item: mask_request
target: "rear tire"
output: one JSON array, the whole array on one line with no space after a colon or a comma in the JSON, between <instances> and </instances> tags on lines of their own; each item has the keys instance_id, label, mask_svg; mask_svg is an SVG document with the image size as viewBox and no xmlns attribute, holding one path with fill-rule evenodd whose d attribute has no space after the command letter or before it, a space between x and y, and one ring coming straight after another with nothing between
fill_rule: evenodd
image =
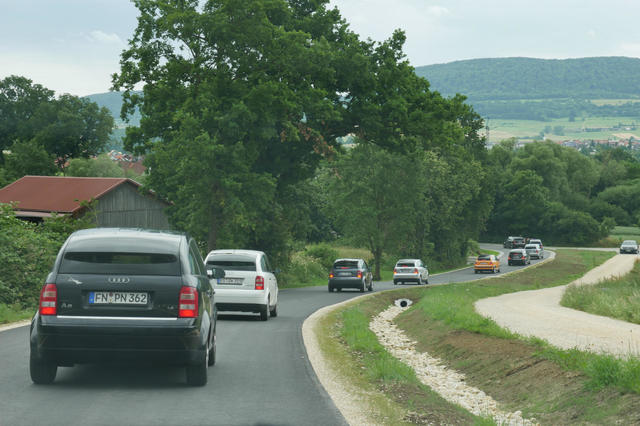
<instances>
[{"instance_id":1,"label":"rear tire","mask_svg":"<svg viewBox=\"0 0 640 426\"><path fill-rule=\"evenodd\" d=\"M328 286L328 292L330 292L330 293L334 291L333 287L332 286Z\"/></svg>"},{"instance_id":2,"label":"rear tire","mask_svg":"<svg viewBox=\"0 0 640 426\"><path fill-rule=\"evenodd\" d=\"M393 286L398 285L398 282L394 280L393 284L395 285Z\"/></svg>"},{"instance_id":3,"label":"rear tire","mask_svg":"<svg viewBox=\"0 0 640 426\"><path fill-rule=\"evenodd\" d=\"M478 270L474 270L474 273L477 274L480 272Z\"/></svg>"},{"instance_id":4,"label":"rear tire","mask_svg":"<svg viewBox=\"0 0 640 426\"><path fill-rule=\"evenodd\" d=\"M360 288L360 292L363 293L365 290L365 283L364 280L361 284Z\"/></svg>"},{"instance_id":5,"label":"rear tire","mask_svg":"<svg viewBox=\"0 0 640 426\"><path fill-rule=\"evenodd\" d=\"M188 385L193 386L202 386L206 385L207 381L208 359L208 355L204 360L197 364L193 365L186 365L186 380Z\"/></svg>"},{"instance_id":6,"label":"rear tire","mask_svg":"<svg viewBox=\"0 0 640 426\"><path fill-rule=\"evenodd\" d=\"M424 283L428 285L429 283L429 279L427 278Z\"/></svg>"},{"instance_id":7,"label":"rear tire","mask_svg":"<svg viewBox=\"0 0 640 426\"><path fill-rule=\"evenodd\" d=\"M269 312L271 317L277 317L278 314L277 303L276 304Z\"/></svg>"},{"instance_id":8,"label":"rear tire","mask_svg":"<svg viewBox=\"0 0 640 426\"><path fill-rule=\"evenodd\" d=\"M418 280L417 284L421 286L422 284L423 286L423 282L421 277L419 277Z\"/></svg>"},{"instance_id":9,"label":"rear tire","mask_svg":"<svg viewBox=\"0 0 640 426\"><path fill-rule=\"evenodd\" d=\"M29 366L31 379L36 384L51 384L55 379L57 371L57 366L54 362L44 359L30 358L30 362Z\"/></svg>"},{"instance_id":10,"label":"rear tire","mask_svg":"<svg viewBox=\"0 0 640 426\"><path fill-rule=\"evenodd\" d=\"M260 313L260 320L263 321L267 321L269 317L268 314L269 309L268 308L268 304L266 305L261 306Z\"/></svg>"},{"instance_id":11,"label":"rear tire","mask_svg":"<svg viewBox=\"0 0 640 426\"><path fill-rule=\"evenodd\" d=\"M373 291L373 282L371 282L368 288L369 293L370 292Z\"/></svg>"},{"instance_id":12,"label":"rear tire","mask_svg":"<svg viewBox=\"0 0 640 426\"><path fill-rule=\"evenodd\" d=\"M208 361L207 365L209 366L213 366L215 364L216 360L216 333L214 329L214 333L211 347L209 351Z\"/></svg>"}]
</instances>

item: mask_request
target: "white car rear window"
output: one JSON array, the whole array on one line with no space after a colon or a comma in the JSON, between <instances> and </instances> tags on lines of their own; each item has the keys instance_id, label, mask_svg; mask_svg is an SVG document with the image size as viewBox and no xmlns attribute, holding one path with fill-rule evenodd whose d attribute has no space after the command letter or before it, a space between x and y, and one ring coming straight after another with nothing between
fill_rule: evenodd
<instances>
[{"instance_id":1,"label":"white car rear window","mask_svg":"<svg viewBox=\"0 0 640 426\"><path fill-rule=\"evenodd\" d=\"M215 256L207 260L207 265L224 269L226 271L257 271L255 258L246 256L232 255L221 255L219 256Z\"/></svg>"}]
</instances>

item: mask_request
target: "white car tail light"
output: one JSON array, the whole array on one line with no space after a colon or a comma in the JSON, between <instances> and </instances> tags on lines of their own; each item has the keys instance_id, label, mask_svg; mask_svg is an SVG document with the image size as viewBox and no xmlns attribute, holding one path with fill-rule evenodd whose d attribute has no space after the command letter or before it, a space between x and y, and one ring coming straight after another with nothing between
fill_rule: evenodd
<instances>
[{"instance_id":1,"label":"white car tail light","mask_svg":"<svg viewBox=\"0 0 640 426\"><path fill-rule=\"evenodd\" d=\"M39 311L40 315L57 315L57 289L56 284L45 284L41 291L39 302Z\"/></svg>"},{"instance_id":2,"label":"white car tail light","mask_svg":"<svg viewBox=\"0 0 640 426\"><path fill-rule=\"evenodd\" d=\"M179 302L178 317L185 318L193 318L197 317L198 313L198 293L196 289L192 287L183 286L180 291L179 298Z\"/></svg>"}]
</instances>

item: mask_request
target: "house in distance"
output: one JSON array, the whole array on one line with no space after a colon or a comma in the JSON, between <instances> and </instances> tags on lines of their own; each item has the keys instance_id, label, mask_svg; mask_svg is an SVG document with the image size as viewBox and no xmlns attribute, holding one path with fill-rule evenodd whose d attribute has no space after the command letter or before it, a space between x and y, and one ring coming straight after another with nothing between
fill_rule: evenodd
<instances>
[{"instance_id":1,"label":"house in distance","mask_svg":"<svg viewBox=\"0 0 640 426\"><path fill-rule=\"evenodd\" d=\"M0 189L0 203L13 203L16 216L23 219L37 222L53 215L69 215L78 219L89 212L84 201L96 200L94 207L98 227L132 227L156 229L171 229L164 211L169 204L152 193L140 193L140 184L130 179L124 178L64 177L52 176L26 176Z\"/></svg>"}]
</instances>

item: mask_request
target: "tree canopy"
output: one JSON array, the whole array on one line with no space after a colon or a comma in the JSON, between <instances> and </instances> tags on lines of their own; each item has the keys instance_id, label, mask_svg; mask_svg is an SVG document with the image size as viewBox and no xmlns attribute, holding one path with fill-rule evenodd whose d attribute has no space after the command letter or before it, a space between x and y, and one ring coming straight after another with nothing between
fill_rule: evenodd
<instances>
[{"instance_id":1,"label":"tree canopy","mask_svg":"<svg viewBox=\"0 0 640 426\"><path fill-rule=\"evenodd\" d=\"M58 166L62 169L69 158L86 157L98 154L108 141L114 124L113 117L106 108L99 108L94 102L66 94L55 99L54 92L41 86L24 77L10 76L0 82L0 160L5 159L1 152L17 143L22 144L28 143L39 146L52 156Z\"/></svg>"}]
</instances>

